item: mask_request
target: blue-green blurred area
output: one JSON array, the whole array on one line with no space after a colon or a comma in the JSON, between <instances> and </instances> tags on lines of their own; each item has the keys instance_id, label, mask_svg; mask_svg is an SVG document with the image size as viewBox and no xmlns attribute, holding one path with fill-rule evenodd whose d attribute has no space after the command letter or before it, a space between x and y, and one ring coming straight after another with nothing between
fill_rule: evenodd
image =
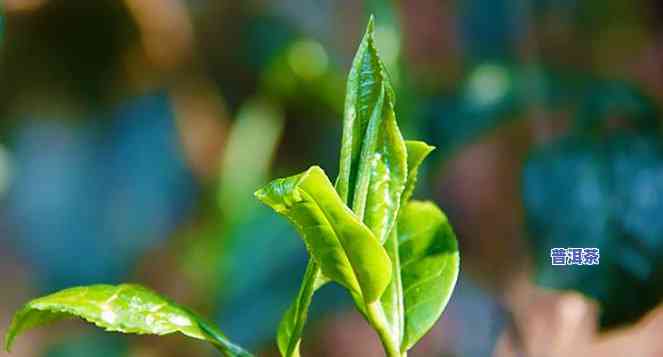
<instances>
[{"instance_id":1,"label":"blue-green blurred area","mask_svg":"<svg viewBox=\"0 0 663 357\"><path fill-rule=\"evenodd\" d=\"M417 197L436 200L446 211L458 235L463 262L461 280L443 318L410 356L489 356L505 339L517 350L536 343L528 340L536 319L545 317L547 334L554 336L553 307L540 302L536 296L579 292L599 308L586 319L596 335L613 332L626 347L661 344L636 336L647 327L637 322L654 320L663 294L663 148L661 137L661 107L663 96L663 4L654 0L471 0L467 1L309 0L240 1L220 0L1 0L0 9L0 325L3 331L14 311L29 297L77 284L140 282L214 319L231 338L264 356L277 356L274 340L277 323L296 292L307 262L305 247L289 224L253 199L254 190L274 177L288 176L317 164L336 177L346 74L370 12L375 14L377 43L397 90L397 118L406 137L430 142L438 148L423 168ZM12 357L157 356L212 356L212 349L180 338L128 337L103 333L76 323L65 323L21 336ZM379 343L341 288L329 286L317 293L302 348L304 356L381 356ZM600 266L551 266L550 248L600 247ZM607 352L589 353L585 356L613 356Z\"/></svg>"}]
</instances>

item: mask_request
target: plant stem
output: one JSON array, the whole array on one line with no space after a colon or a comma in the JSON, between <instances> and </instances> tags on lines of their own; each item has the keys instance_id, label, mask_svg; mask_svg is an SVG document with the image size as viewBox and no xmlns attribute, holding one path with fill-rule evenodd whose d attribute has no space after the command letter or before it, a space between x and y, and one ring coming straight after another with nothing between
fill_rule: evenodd
<instances>
[{"instance_id":1,"label":"plant stem","mask_svg":"<svg viewBox=\"0 0 663 357\"><path fill-rule=\"evenodd\" d=\"M224 356L229 357L254 357L254 355L246 351L242 348L230 342L224 334L219 331L217 327L213 324L203 320L199 321L199 326L208 336L214 340L213 344L215 348L221 352Z\"/></svg>"},{"instance_id":2,"label":"plant stem","mask_svg":"<svg viewBox=\"0 0 663 357\"><path fill-rule=\"evenodd\" d=\"M388 326L386 318L380 302L376 300L376 302L366 304L366 311L369 322L378 334L386 353L387 357L400 357L404 356L400 352L399 344L395 341L391 332Z\"/></svg>"},{"instance_id":3,"label":"plant stem","mask_svg":"<svg viewBox=\"0 0 663 357\"><path fill-rule=\"evenodd\" d=\"M399 247L396 224L394 225L388 239L385 243L385 247L392 261L392 281L389 288L388 293L391 294L392 304L392 308L391 315L388 315L390 321L392 325L393 333L397 342L402 342L404 333L404 300L402 283Z\"/></svg>"}]
</instances>

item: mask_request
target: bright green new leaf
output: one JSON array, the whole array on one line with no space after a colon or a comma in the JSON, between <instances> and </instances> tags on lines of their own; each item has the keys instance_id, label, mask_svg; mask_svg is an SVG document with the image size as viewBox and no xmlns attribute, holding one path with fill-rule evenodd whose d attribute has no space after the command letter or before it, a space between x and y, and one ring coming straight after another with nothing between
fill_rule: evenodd
<instances>
[{"instance_id":1,"label":"bright green new leaf","mask_svg":"<svg viewBox=\"0 0 663 357\"><path fill-rule=\"evenodd\" d=\"M321 167L313 166L302 174L275 180L256 192L257 198L280 214L284 216L293 224L304 240L309 251L320 267L325 276L337 282L362 297L365 302L373 302L380 298L391 278L391 263L387 254L375 236L342 201Z\"/></svg>"},{"instance_id":2,"label":"bright green new leaf","mask_svg":"<svg viewBox=\"0 0 663 357\"><path fill-rule=\"evenodd\" d=\"M130 284L115 285L94 285L70 288L28 302L15 316L5 337L5 348L9 351L16 337L26 330L65 318L78 317L106 330L126 333L164 335L178 332L187 336L209 342L229 357L248 357L253 356L232 343L212 325L195 314L142 286Z\"/></svg>"},{"instance_id":3,"label":"bright green new leaf","mask_svg":"<svg viewBox=\"0 0 663 357\"><path fill-rule=\"evenodd\" d=\"M396 219L401 194L404 188L407 171L406 149L394 113L395 95L383 63L380 59L374 41L374 23L372 17L353 61L347 81L339 175L336 186L340 196L366 224L370 227L383 243Z\"/></svg>"},{"instance_id":4,"label":"bright green new leaf","mask_svg":"<svg viewBox=\"0 0 663 357\"><path fill-rule=\"evenodd\" d=\"M404 334L401 346L401 351L407 351L426 334L438 319L448 302L455 285L459 271L459 255L455 235L444 214L433 202L412 201L403 208L398 223L398 235L405 318Z\"/></svg>"},{"instance_id":5,"label":"bright green new leaf","mask_svg":"<svg viewBox=\"0 0 663 357\"><path fill-rule=\"evenodd\" d=\"M340 165L340 173L336 183L336 188L343 202L351 206L356 215L369 227L382 244L395 224L406 180L407 164L405 143L397 125L393 107L394 95L393 90L374 44L374 23L372 18L358 49L348 77ZM300 291L295 301L282 320L278 336L279 342L295 348L293 349L280 348L283 356L296 356L297 347L301 338L301 329L305 321L308 306L316 289L308 289L321 274L313 274L310 267L316 263L310 260L309 266ZM361 312L365 312L361 297L354 291L352 296Z\"/></svg>"},{"instance_id":6,"label":"bright green new leaf","mask_svg":"<svg viewBox=\"0 0 663 357\"><path fill-rule=\"evenodd\" d=\"M436 148L422 141L407 140L405 143L407 151L407 164L408 172L406 186L401 198L401 205L406 204L412 196L417 182L418 170L424 159Z\"/></svg>"},{"instance_id":7,"label":"bright green new leaf","mask_svg":"<svg viewBox=\"0 0 663 357\"><path fill-rule=\"evenodd\" d=\"M398 128L392 105L386 105L382 114L374 116L369 124L362 150L359 170L354 193L353 208L355 212L384 244L396 221L407 177L407 157L405 143Z\"/></svg>"},{"instance_id":8,"label":"bright green new leaf","mask_svg":"<svg viewBox=\"0 0 663 357\"><path fill-rule=\"evenodd\" d=\"M401 260L399 250L398 235L394 229L385 243L385 247L392 261L393 279L381 299L381 304L390 328L391 334L396 341L402 341L404 332L404 303L401 270ZM406 141L407 155L407 165L408 171L406 187L402 195L401 200L402 205L406 204L410 199L416 183L418 168L426 157L434 148L426 143L419 141Z\"/></svg>"},{"instance_id":9,"label":"bright green new leaf","mask_svg":"<svg viewBox=\"0 0 663 357\"><path fill-rule=\"evenodd\" d=\"M405 252L406 262L402 262L401 250L411 244L400 245L400 227L395 223L400 219L406 219L404 232L409 233L416 216L405 214L405 218L399 218L401 206L407 204L414 191L419 166L434 148L420 141L404 141L397 124L394 109L395 95L384 65L380 59L375 44L372 17L352 65L347 83L339 175L336 182L337 195L332 189L322 171L314 168L301 175L275 181L257 193L257 197L288 218L301 233L312 256L297 297L284 316L279 327L278 338L279 349L283 357L299 357L299 346L311 301L315 291L329 279L337 281L349 289L357 307L378 333L389 356L400 355L399 346L410 348L437 320L448 299L440 290L443 278L453 275L454 280L447 289L450 295L456 275L452 273L443 274L435 269L434 263L446 262L448 257L434 249L417 253L422 260L421 264L408 260L413 258ZM428 212L429 204L424 204L422 210L415 204L411 210L422 211L423 216L419 217L420 230L430 231L435 238L448 224L440 211ZM378 255L363 262L373 262L372 268L344 258L359 254L363 248L356 242L375 244L368 236L385 245ZM318 196L330 197L331 207L341 207L346 210L338 210L346 219L330 219ZM374 290L367 300L366 289L373 285L361 286L360 276L364 281L376 281L389 284ZM432 288L430 295L422 295L417 286ZM304 181L317 181L309 177L312 173L320 177L317 184L303 184ZM432 313L428 318L419 315L423 308ZM415 237L414 241L426 240L428 236ZM376 257L383 268L377 268ZM361 228L368 228L370 233L363 232ZM377 251L375 247L369 247L371 252ZM457 275L457 252L455 270ZM442 233L440 239L447 239ZM344 229L349 223L351 228Z\"/></svg>"}]
</instances>

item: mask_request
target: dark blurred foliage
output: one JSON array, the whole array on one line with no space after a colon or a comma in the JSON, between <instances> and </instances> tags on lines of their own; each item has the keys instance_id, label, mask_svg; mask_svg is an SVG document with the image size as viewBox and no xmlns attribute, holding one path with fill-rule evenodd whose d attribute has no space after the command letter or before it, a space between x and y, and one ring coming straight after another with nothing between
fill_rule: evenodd
<instances>
[{"instance_id":1,"label":"dark blurred foliage","mask_svg":"<svg viewBox=\"0 0 663 357\"><path fill-rule=\"evenodd\" d=\"M413 356L487 356L512 315L531 311L508 302L529 300L515 287L523 276L543 286L580 291L600 303L600 325L613 328L637 320L659 303L663 295L663 224L658 216L663 208L663 156L660 107L663 100L663 7L658 1L600 0L339 1L73 0L3 0L0 9L0 105L0 274L10 277L0 288L0 321L5 321L22 298L67 286L95 282L140 281L215 318L230 337L271 357L275 327L296 291L306 263L304 246L290 227L253 199L252 191L272 177L290 175L318 162L334 178L337 164L346 73L369 12L377 15L377 44L396 85L399 121L406 137L428 140L439 148L422 173L419 197L439 200L456 229L463 258L463 273L444 319L416 349ZM210 350L176 339L126 338L67 328L55 336L34 334L18 347L17 356L161 356L208 355ZM317 294L302 351L314 356L381 355L379 346L340 288L328 287ZM602 263L597 267L551 267L549 254L552 247L600 247Z\"/></svg>"},{"instance_id":2,"label":"dark blurred foliage","mask_svg":"<svg viewBox=\"0 0 663 357\"><path fill-rule=\"evenodd\" d=\"M661 255L663 251L662 226L659 217L662 196L663 152L659 138L648 135L630 134L598 140L577 136L563 139L536 152L527 164L524 175L524 196L538 264L541 283L557 288L578 290L599 301L602 308L602 324L609 326L634 321L655 306L663 295L660 283L661 275ZM553 247L597 247L602 250L600 267L551 267L549 252Z\"/></svg>"},{"instance_id":3,"label":"dark blurred foliage","mask_svg":"<svg viewBox=\"0 0 663 357\"><path fill-rule=\"evenodd\" d=\"M53 101L67 99L66 96L73 96L92 105L98 105L100 100L107 99L111 94L120 57L127 51L129 45L137 36L137 28L130 18L127 8L120 1L106 0L92 2L82 1L53 0L45 2L38 11L17 14L8 18L7 26L12 29L7 34L5 41L0 75L3 80L3 85L0 89L0 102L6 116L7 109L27 95L37 93L49 97Z\"/></svg>"},{"instance_id":4,"label":"dark blurred foliage","mask_svg":"<svg viewBox=\"0 0 663 357\"><path fill-rule=\"evenodd\" d=\"M566 136L544 145L533 152L526 165L523 178L525 206L541 283L555 288L578 290L599 301L602 308L601 323L607 327L634 321L656 305L662 299L660 254L663 250L663 232L658 214L662 208L661 176L663 172L663 154L660 135L660 114L653 100L629 84L617 81L594 81L587 85L581 94L571 129ZM554 269L550 264L549 252L552 247L600 247L602 253L600 269L579 268Z\"/></svg>"}]
</instances>

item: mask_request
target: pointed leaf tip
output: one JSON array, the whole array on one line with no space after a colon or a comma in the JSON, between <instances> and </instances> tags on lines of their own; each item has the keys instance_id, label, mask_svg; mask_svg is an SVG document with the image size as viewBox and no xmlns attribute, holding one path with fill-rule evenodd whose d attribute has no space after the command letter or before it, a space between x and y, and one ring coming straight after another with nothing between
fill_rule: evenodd
<instances>
[{"instance_id":1,"label":"pointed leaf tip","mask_svg":"<svg viewBox=\"0 0 663 357\"><path fill-rule=\"evenodd\" d=\"M246 357L252 355L232 343L219 331L199 316L151 290L141 286L132 284L123 284L119 285L93 285L70 288L32 300L16 313L5 336L5 349L9 352L17 336L27 330L69 317L77 317L105 330L133 334L141 334L163 335L177 333L211 343L222 351L226 357Z\"/></svg>"},{"instance_id":2,"label":"pointed leaf tip","mask_svg":"<svg viewBox=\"0 0 663 357\"><path fill-rule=\"evenodd\" d=\"M369 34L373 35L374 33L375 22L375 18L374 14L371 14L369 17L368 23L367 24L366 33Z\"/></svg>"}]
</instances>

